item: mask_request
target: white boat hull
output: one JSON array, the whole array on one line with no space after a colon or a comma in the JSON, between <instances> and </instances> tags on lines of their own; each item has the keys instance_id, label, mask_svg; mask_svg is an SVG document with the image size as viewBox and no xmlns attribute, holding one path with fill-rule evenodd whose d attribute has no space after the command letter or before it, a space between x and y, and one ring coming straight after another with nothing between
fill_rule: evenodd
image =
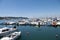
<instances>
[{"instance_id":1,"label":"white boat hull","mask_svg":"<svg viewBox=\"0 0 60 40\"><path fill-rule=\"evenodd\" d=\"M8 31L4 33L1 33L0 35L1 37L4 36L8 35L13 32L18 31L16 30L10 30L12 31Z\"/></svg>"},{"instance_id":2,"label":"white boat hull","mask_svg":"<svg viewBox=\"0 0 60 40\"><path fill-rule=\"evenodd\" d=\"M14 32L16 33L11 33L13 34L8 35L5 37L1 38L1 40L16 40L21 34L21 32Z\"/></svg>"}]
</instances>

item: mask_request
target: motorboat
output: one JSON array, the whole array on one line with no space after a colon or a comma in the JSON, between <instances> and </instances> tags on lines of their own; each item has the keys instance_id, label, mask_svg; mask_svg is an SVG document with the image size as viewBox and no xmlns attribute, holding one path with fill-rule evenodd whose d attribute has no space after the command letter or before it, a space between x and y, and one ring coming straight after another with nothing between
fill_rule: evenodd
<instances>
[{"instance_id":1,"label":"motorboat","mask_svg":"<svg viewBox=\"0 0 60 40\"><path fill-rule=\"evenodd\" d=\"M12 21L6 21L8 22L4 22L0 23L0 24L7 25L15 25L17 23Z\"/></svg>"},{"instance_id":2,"label":"motorboat","mask_svg":"<svg viewBox=\"0 0 60 40\"><path fill-rule=\"evenodd\" d=\"M0 28L0 36L5 36L11 33L16 31L18 29L16 27L12 28L4 27L5 28Z\"/></svg>"},{"instance_id":3,"label":"motorboat","mask_svg":"<svg viewBox=\"0 0 60 40\"><path fill-rule=\"evenodd\" d=\"M5 37L1 38L0 40L16 40L20 35L21 37L21 31L17 32L14 32L10 34Z\"/></svg>"}]
</instances>

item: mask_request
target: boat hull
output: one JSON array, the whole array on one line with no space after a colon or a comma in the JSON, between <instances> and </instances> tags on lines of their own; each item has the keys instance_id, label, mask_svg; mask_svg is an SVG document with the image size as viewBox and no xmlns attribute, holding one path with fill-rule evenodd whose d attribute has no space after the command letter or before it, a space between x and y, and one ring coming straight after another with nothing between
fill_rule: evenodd
<instances>
[{"instance_id":1,"label":"boat hull","mask_svg":"<svg viewBox=\"0 0 60 40\"><path fill-rule=\"evenodd\" d=\"M16 31L18 30L14 30L12 31L8 31L4 33L1 33L0 36L1 37L8 35L11 33L15 32Z\"/></svg>"}]
</instances>

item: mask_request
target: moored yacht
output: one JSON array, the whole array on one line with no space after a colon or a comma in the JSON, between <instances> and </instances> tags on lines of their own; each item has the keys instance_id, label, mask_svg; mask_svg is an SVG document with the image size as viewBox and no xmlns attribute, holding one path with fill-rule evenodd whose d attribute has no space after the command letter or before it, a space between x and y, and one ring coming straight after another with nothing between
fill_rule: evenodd
<instances>
[{"instance_id":1,"label":"moored yacht","mask_svg":"<svg viewBox=\"0 0 60 40\"><path fill-rule=\"evenodd\" d=\"M4 27L5 28L1 28L0 31L0 36L5 36L11 33L16 31L17 30L16 27L12 28Z\"/></svg>"},{"instance_id":2,"label":"moored yacht","mask_svg":"<svg viewBox=\"0 0 60 40\"><path fill-rule=\"evenodd\" d=\"M5 22L6 25L10 25L17 24L15 22Z\"/></svg>"},{"instance_id":3,"label":"moored yacht","mask_svg":"<svg viewBox=\"0 0 60 40\"><path fill-rule=\"evenodd\" d=\"M14 32L5 37L1 38L1 40L14 40L18 38L20 35L21 37L21 31L19 32Z\"/></svg>"}]
</instances>

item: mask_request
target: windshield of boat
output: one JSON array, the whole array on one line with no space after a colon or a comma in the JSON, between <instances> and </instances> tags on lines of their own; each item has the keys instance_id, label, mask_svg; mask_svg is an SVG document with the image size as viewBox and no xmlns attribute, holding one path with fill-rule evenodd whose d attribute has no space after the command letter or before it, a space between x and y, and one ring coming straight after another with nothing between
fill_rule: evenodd
<instances>
[{"instance_id":1,"label":"windshield of boat","mask_svg":"<svg viewBox=\"0 0 60 40\"><path fill-rule=\"evenodd\" d=\"M3 30L2 31L2 32L9 31L9 29L5 29Z\"/></svg>"}]
</instances>

